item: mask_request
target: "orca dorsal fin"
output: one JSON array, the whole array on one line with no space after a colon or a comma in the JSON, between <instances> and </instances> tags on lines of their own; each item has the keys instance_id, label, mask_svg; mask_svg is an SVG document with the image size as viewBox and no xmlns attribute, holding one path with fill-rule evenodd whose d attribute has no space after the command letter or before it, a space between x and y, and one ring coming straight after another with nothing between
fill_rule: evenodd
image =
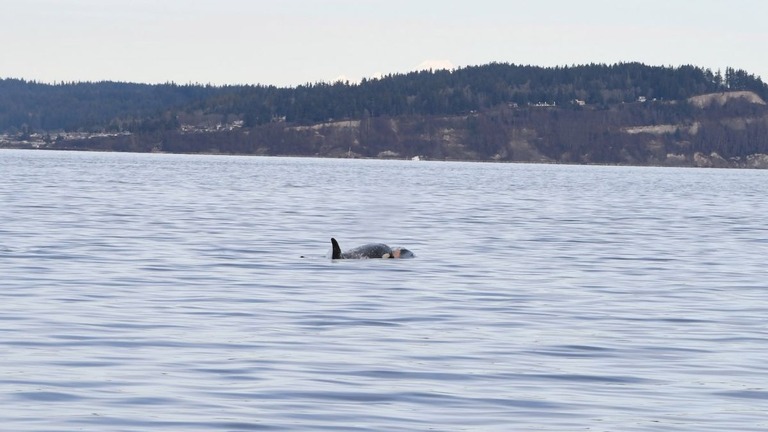
<instances>
[{"instance_id":1,"label":"orca dorsal fin","mask_svg":"<svg viewBox=\"0 0 768 432\"><path fill-rule=\"evenodd\" d=\"M340 259L341 257L341 249L338 243L335 238L331 238L332 248L332 259Z\"/></svg>"}]
</instances>

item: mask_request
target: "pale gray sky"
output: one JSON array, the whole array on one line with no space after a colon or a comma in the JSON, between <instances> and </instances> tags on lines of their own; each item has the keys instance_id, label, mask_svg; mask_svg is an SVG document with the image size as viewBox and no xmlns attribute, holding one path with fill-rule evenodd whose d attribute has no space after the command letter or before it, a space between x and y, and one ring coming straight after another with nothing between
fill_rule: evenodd
<instances>
[{"instance_id":1,"label":"pale gray sky","mask_svg":"<svg viewBox=\"0 0 768 432\"><path fill-rule=\"evenodd\" d=\"M744 69L768 82L768 58L765 54L768 41L768 2L761 0L626 0L525 0L273 0L0 0L0 78L22 78L47 82L105 80L156 83L268 84L287 86L346 77L353 81L383 73L408 72L424 65L447 65L456 67L483 64L495 61L546 66L637 61L653 65L691 64L716 69L728 66Z\"/></svg>"}]
</instances>

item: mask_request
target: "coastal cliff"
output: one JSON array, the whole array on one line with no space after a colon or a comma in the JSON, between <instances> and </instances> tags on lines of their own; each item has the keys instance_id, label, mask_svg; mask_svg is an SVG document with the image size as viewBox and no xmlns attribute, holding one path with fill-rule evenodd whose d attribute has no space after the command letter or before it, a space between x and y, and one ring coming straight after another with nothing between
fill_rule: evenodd
<instances>
[{"instance_id":1,"label":"coastal cliff","mask_svg":"<svg viewBox=\"0 0 768 432\"><path fill-rule=\"evenodd\" d=\"M17 147L74 150L271 155L366 158L554 163L713 167L768 168L768 108L763 100L751 91L700 95L685 101L661 102L649 101L618 105L604 109L582 106L578 109L551 107L504 107L458 116L400 116L326 122L301 126L277 123L246 128L230 124L208 129L187 127L177 130L139 134L76 134L51 140L37 134L24 142L4 140L1 145ZM677 115L682 110L687 116Z\"/></svg>"}]
</instances>

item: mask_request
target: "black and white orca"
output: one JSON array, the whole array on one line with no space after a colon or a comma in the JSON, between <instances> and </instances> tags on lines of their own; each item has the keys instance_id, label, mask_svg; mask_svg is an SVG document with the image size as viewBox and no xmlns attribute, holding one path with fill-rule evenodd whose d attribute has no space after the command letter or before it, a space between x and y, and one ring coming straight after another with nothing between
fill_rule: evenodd
<instances>
[{"instance_id":1,"label":"black and white orca","mask_svg":"<svg viewBox=\"0 0 768 432\"><path fill-rule=\"evenodd\" d=\"M408 249L400 247L396 247L392 248L385 244L377 243L366 244L343 252L335 238L331 238L332 248L332 259L363 259L382 258L386 259L391 258L412 258L416 256Z\"/></svg>"}]
</instances>

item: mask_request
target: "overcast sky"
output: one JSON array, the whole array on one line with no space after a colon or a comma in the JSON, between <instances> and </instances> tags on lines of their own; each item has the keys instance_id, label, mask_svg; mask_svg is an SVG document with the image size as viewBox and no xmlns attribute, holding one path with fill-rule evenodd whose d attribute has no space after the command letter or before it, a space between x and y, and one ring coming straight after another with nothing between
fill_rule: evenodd
<instances>
[{"instance_id":1,"label":"overcast sky","mask_svg":"<svg viewBox=\"0 0 768 432\"><path fill-rule=\"evenodd\" d=\"M107 80L152 83L268 84L289 86L344 77L352 81L381 74L411 71L425 66L454 67L500 62L546 66L637 61L653 65L697 65L715 70L729 66L744 69L768 82L768 2L761 0L620 0L495 0L137 0L0 0L0 77L50 82Z\"/></svg>"}]
</instances>

